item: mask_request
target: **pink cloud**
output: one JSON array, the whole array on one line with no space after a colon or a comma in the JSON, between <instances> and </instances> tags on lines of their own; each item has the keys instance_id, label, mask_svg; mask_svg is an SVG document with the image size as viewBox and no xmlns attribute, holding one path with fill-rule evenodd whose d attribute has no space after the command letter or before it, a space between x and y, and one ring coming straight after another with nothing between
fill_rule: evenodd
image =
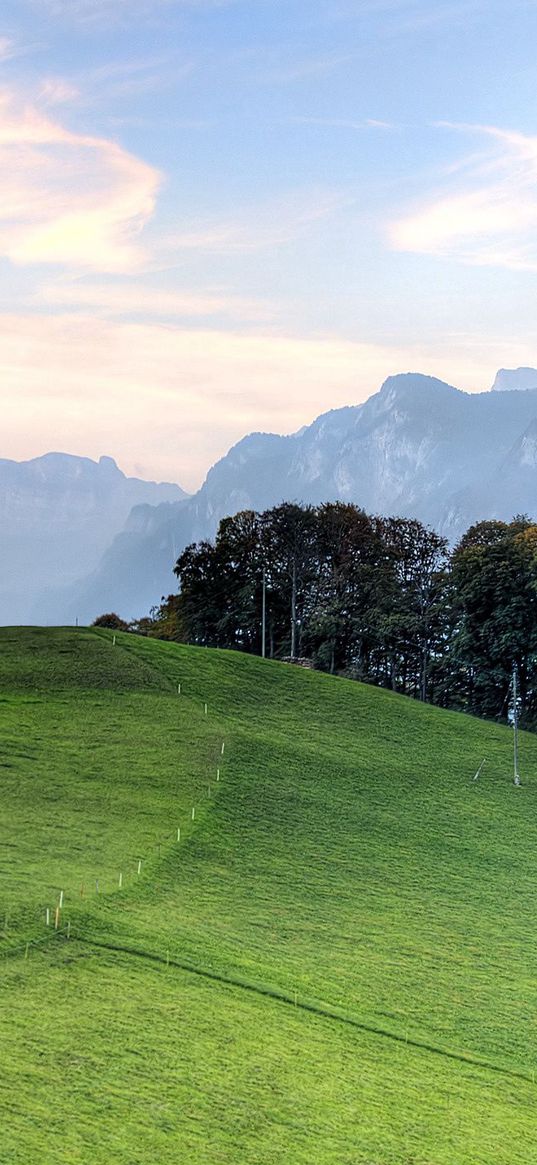
<instances>
[{"instance_id":1,"label":"pink cloud","mask_svg":"<svg viewBox=\"0 0 537 1165\"><path fill-rule=\"evenodd\" d=\"M139 267L145 257L139 234L153 213L160 180L159 172L111 140L72 132L31 106L21 106L5 91L0 97L0 253L16 264L59 264L104 272L130 271Z\"/></svg>"},{"instance_id":2,"label":"pink cloud","mask_svg":"<svg viewBox=\"0 0 537 1165\"><path fill-rule=\"evenodd\" d=\"M421 347L383 346L343 340L330 336L320 339L217 331L98 319L89 315L61 315L55 317L0 315L0 376L4 455L22 458L55 449L94 456L112 453L128 472L142 458L152 476L177 480L194 489L210 465L237 440L250 430L294 431L326 409L360 401L374 392L388 374L413 368L441 376L468 388L485 387L498 366L531 361L531 336L525 352L518 344L488 344L485 352L468 336L447 336L444 343Z\"/></svg>"},{"instance_id":3,"label":"pink cloud","mask_svg":"<svg viewBox=\"0 0 537 1165\"><path fill-rule=\"evenodd\" d=\"M130 282L100 282L68 281L61 279L42 288L37 295L37 302L87 313L89 309L97 315L119 318L131 315L165 319L218 317L246 322L266 322L274 317L274 308L267 302L237 295L223 288L198 291L171 290L142 284L140 279Z\"/></svg>"},{"instance_id":4,"label":"pink cloud","mask_svg":"<svg viewBox=\"0 0 537 1165\"><path fill-rule=\"evenodd\" d=\"M448 170L444 180L445 189L440 189L389 225L389 239L395 249L482 266L495 266L513 270L537 271L537 248L535 243L537 224L537 137L503 130L493 126L440 124L440 128L475 135L488 145L486 152L478 155L473 154Z\"/></svg>"}]
</instances>

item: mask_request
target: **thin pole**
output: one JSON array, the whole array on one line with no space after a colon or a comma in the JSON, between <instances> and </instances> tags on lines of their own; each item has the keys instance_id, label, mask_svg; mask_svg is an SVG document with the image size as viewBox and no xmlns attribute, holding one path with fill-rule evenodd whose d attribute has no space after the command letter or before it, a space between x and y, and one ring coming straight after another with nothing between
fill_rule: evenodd
<instances>
[{"instance_id":1,"label":"thin pole","mask_svg":"<svg viewBox=\"0 0 537 1165\"><path fill-rule=\"evenodd\" d=\"M266 652L266 575L265 566L263 566L262 583L262 658L265 658Z\"/></svg>"},{"instance_id":2,"label":"thin pole","mask_svg":"<svg viewBox=\"0 0 537 1165\"><path fill-rule=\"evenodd\" d=\"M475 774L473 779L474 781L478 779L480 775L486 760L484 757L478 769Z\"/></svg>"},{"instance_id":3,"label":"thin pole","mask_svg":"<svg viewBox=\"0 0 537 1165\"><path fill-rule=\"evenodd\" d=\"M517 675L516 664L513 667L513 712L514 734L514 784L518 786L520 783L520 779L518 771L518 718L517 695Z\"/></svg>"},{"instance_id":4,"label":"thin pole","mask_svg":"<svg viewBox=\"0 0 537 1165\"><path fill-rule=\"evenodd\" d=\"M296 652L296 585L297 581L296 576L296 556L293 561L292 572L292 583L291 606L291 658L295 660Z\"/></svg>"}]
</instances>

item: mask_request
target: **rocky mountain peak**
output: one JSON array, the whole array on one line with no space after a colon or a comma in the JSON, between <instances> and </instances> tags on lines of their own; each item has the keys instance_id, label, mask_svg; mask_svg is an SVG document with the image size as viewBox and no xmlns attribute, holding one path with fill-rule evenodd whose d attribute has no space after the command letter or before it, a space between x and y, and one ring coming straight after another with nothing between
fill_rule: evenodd
<instances>
[{"instance_id":1,"label":"rocky mountain peak","mask_svg":"<svg viewBox=\"0 0 537 1165\"><path fill-rule=\"evenodd\" d=\"M450 397L456 394L460 395L460 391L447 383L435 377L415 372L410 372L389 376L382 385L377 399L380 405L391 407L394 402L405 402L417 404L421 406L427 402L438 403L439 396Z\"/></svg>"},{"instance_id":2,"label":"rocky mountain peak","mask_svg":"<svg viewBox=\"0 0 537 1165\"><path fill-rule=\"evenodd\" d=\"M107 455L100 455L98 464L100 468L114 474L121 473L114 458Z\"/></svg>"},{"instance_id":3,"label":"rocky mountain peak","mask_svg":"<svg viewBox=\"0 0 537 1165\"><path fill-rule=\"evenodd\" d=\"M418 390L440 390L461 391L454 388L446 382L432 376L418 372L407 372L389 376L383 383L379 392L385 392L393 390L409 391Z\"/></svg>"},{"instance_id":4,"label":"rocky mountain peak","mask_svg":"<svg viewBox=\"0 0 537 1165\"><path fill-rule=\"evenodd\" d=\"M537 370L533 368L524 366L514 369L500 369L497 373L491 391L495 392L514 391L525 391L537 389Z\"/></svg>"}]
</instances>

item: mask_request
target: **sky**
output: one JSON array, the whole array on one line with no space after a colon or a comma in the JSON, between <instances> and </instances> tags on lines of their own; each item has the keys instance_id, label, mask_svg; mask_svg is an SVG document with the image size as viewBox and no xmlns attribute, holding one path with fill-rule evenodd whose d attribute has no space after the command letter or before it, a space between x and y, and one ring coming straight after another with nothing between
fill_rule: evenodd
<instances>
[{"instance_id":1,"label":"sky","mask_svg":"<svg viewBox=\"0 0 537 1165\"><path fill-rule=\"evenodd\" d=\"M489 389L497 368L537 363L537 0L340 0L2 0L0 21L0 456L26 459L54 449L94 457L112 455L125 472L197 488L211 464L249 431L293 432L330 408L361 402L391 374L413 370L435 375L470 392Z\"/></svg>"}]
</instances>

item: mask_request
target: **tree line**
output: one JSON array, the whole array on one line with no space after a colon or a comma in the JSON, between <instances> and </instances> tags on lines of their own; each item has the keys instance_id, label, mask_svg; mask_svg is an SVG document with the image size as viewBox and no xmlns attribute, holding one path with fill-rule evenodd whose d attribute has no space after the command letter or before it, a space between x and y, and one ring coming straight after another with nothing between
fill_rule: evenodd
<instances>
[{"instance_id":1,"label":"tree line","mask_svg":"<svg viewBox=\"0 0 537 1165\"><path fill-rule=\"evenodd\" d=\"M286 503L261 513L246 511L222 520L214 542L204 541L186 547L174 566L181 590L133 627L140 632L189 643L263 654L263 621L265 625L265 655L276 659L306 657L318 669L372 683L426 701L488 717L506 718L513 667L517 667L522 723L537 725L537 526L524 516L510 522L484 521L471 527L453 550L440 535L414 519L371 516L354 505L335 502L315 507Z\"/></svg>"}]
</instances>

